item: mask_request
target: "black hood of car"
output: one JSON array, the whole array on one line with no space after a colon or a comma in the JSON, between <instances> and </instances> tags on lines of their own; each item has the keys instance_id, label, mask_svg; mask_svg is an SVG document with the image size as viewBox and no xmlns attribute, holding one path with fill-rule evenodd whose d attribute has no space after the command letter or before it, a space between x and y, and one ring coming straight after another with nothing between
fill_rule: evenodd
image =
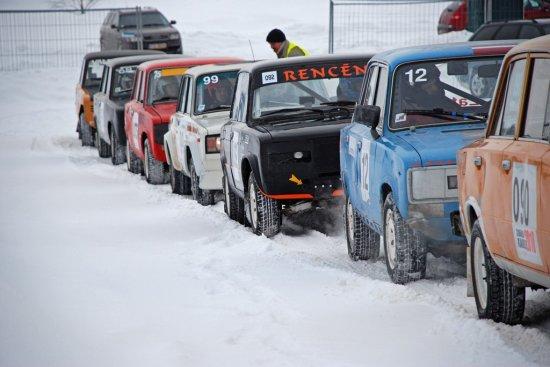
<instances>
[{"instance_id":1,"label":"black hood of car","mask_svg":"<svg viewBox=\"0 0 550 367\"><path fill-rule=\"evenodd\" d=\"M276 123L258 125L256 129L268 133L274 141L285 141L301 139L314 139L320 137L339 135L340 130L350 122L350 118L342 120L324 121L288 121Z\"/></svg>"}]
</instances>

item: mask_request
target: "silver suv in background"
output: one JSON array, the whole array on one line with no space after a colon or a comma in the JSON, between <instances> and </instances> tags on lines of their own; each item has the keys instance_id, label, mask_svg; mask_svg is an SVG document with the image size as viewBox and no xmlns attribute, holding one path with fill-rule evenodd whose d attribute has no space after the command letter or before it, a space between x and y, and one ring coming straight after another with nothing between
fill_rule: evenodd
<instances>
[{"instance_id":1,"label":"silver suv in background","mask_svg":"<svg viewBox=\"0 0 550 367\"><path fill-rule=\"evenodd\" d=\"M141 8L141 10L135 9L125 9L110 11L107 15L101 27L100 34L100 40L101 50L134 49L139 49L140 35L143 39L143 50L156 50L163 51L167 53L182 53L182 46L180 33L172 26L176 23L174 20L168 21L165 16L156 9L152 8Z\"/></svg>"}]
</instances>

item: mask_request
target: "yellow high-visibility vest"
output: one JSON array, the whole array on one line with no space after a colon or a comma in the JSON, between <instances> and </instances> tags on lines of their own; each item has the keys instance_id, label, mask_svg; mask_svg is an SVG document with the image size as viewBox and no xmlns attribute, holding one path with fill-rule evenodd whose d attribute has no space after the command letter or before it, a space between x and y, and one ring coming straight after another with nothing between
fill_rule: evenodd
<instances>
[{"instance_id":1,"label":"yellow high-visibility vest","mask_svg":"<svg viewBox=\"0 0 550 367\"><path fill-rule=\"evenodd\" d=\"M284 56L285 58L289 57L289 56L294 49L297 49L303 52L305 56L309 56L310 54L306 49L300 46L293 42L289 41L288 42L288 47L285 55Z\"/></svg>"}]
</instances>

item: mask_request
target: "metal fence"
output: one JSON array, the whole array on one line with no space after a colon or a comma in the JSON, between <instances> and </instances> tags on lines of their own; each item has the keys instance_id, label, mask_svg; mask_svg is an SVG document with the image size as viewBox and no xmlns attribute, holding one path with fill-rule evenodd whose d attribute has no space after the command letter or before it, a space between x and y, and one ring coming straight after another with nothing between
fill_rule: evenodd
<instances>
[{"instance_id":1,"label":"metal fence","mask_svg":"<svg viewBox=\"0 0 550 367\"><path fill-rule=\"evenodd\" d=\"M373 52L399 47L422 44L441 43L466 40L470 34L466 31L438 35L437 29L439 18L443 11L452 1L431 0L330 0L329 36L329 53L342 52L350 50L358 50Z\"/></svg>"},{"instance_id":2,"label":"metal fence","mask_svg":"<svg viewBox=\"0 0 550 367\"><path fill-rule=\"evenodd\" d=\"M83 56L88 52L100 50L99 37L100 27L108 12L115 9L104 9L70 10L0 10L0 71L7 71L36 68L55 67L72 67L79 66Z\"/></svg>"}]
</instances>

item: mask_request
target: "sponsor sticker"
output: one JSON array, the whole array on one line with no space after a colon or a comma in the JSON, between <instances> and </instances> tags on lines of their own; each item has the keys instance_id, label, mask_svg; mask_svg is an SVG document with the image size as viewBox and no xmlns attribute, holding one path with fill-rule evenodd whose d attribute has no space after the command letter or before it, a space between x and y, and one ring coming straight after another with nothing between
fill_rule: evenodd
<instances>
[{"instance_id":1,"label":"sponsor sticker","mask_svg":"<svg viewBox=\"0 0 550 367\"><path fill-rule=\"evenodd\" d=\"M349 136L348 143L348 152L350 156L355 157L357 152L357 141L355 137L351 136Z\"/></svg>"},{"instance_id":2,"label":"sponsor sticker","mask_svg":"<svg viewBox=\"0 0 550 367\"><path fill-rule=\"evenodd\" d=\"M537 206L538 202L537 177L537 166L524 163L518 163L514 162L513 167L512 190L512 214L513 234L517 253L519 258L537 265L542 265L542 261L537 236Z\"/></svg>"},{"instance_id":3,"label":"sponsor sticker","mask_svg":"<svg viewBox=\"0 0 550 367\"><path fill-rule=\"evenodd\" d=\"M370 164L370 140L366 139L363 139L361 148L360 161L361 180L360 184L361 188L361 194L364 201L369 201L370 195L370 182L369 178Z\"/></svg>"},{"instance_id":4,"label":"sponsor sticker","mask_svg":"<svg viewBox=\"0 0 550 367\"><path fill-rule=\"evenodd\" d=\"M271 71L267 72L263 72L262 75L262 84L268 84L277 83L278 78L277 77L277 72L275 71Z\"/></svg>"},{"instance_id":5,"label":"sponsor sticker","mask_svg":"<svg viewBox=\"0 0 550 367\"><path fill-rule=\"evenodd\" d=\"M407 120L407 116L406 113L397 113L395 117L395 122L397 123L401 122L405 122Z\"/></svg>"}]
</instances>

